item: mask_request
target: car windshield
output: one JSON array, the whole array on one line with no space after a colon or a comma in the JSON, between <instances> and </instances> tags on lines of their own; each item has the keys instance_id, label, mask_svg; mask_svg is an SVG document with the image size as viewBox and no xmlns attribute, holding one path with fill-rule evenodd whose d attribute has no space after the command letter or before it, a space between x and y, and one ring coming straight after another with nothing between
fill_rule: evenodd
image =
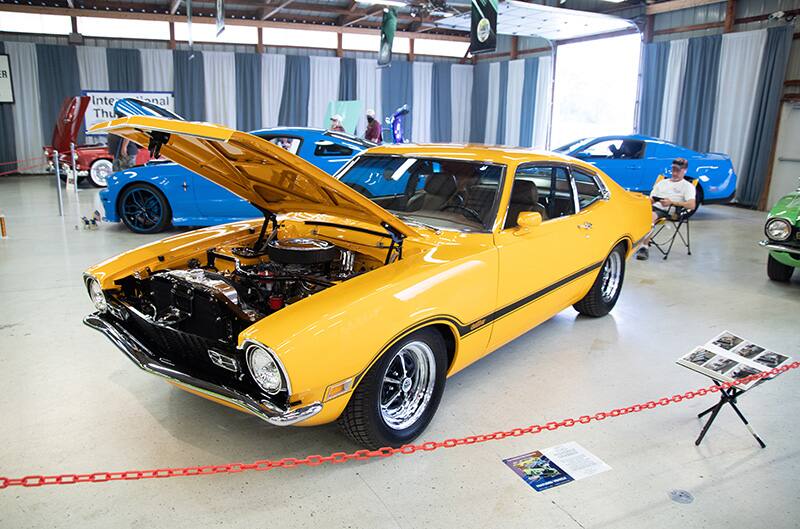
<instances>
[{"instance_id":1,"label":"car windshield","mask_svg":"<svg viewBox=\"0 0 800 529\"><path fill-rule=\"evenodd\" d=\"M410 224L415 223L428 227L469 231L483 231L491 229L496 213L504 166L473 161L393 156L367 155L356 159L339 176L340 180L385 209L395 214Z\"/></svg>"},{"instance_id":2,"label":"car windshield","mask_svg":"<svg viewBox=\"0 0 800 529\"><path fill-rule=\"evenodd\" d=\"M570 152L579 146L583 144L589 140L588 138L583 138L561 146L555 149L554 148L554 152Z\"/></svg>"}]
</instances>

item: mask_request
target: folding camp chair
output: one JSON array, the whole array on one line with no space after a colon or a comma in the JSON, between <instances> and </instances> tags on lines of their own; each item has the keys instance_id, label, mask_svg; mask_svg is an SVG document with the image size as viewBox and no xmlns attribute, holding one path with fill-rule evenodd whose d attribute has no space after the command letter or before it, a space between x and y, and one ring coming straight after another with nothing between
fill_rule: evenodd
<instances>
[{"instance_id":1,"label":"folding camp chair","mask_svg":"<svg viewBox=\"0 0 800 529\"><path fill-rule=\"evenodd\" d=\"M676 238L680 238L684 246L687 250L687 254L691 256L690 218L695 210L690 210L680 207L674 206L670 208L669 216L660 218L655 222L651 239L650 244L655 247L662 255L664 260L668 258L675 242ZM668 238L664 237L659 242L659 235L666 229L672 229L672 234ZM696 178L692 185L697 186L698 181ZM656 183L664 177L659 176Z\"/></svg>"}]
</instances>

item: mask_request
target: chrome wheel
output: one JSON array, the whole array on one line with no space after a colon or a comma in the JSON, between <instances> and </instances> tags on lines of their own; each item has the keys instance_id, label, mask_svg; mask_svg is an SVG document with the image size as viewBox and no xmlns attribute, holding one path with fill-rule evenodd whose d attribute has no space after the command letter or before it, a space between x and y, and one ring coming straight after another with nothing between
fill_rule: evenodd
<instances>
[{"instance_id":1,"label":"chrome wheel","mask_svg":"<svg viewBox=\"0 0 800 529\"><path fill-rule=\"evenodd\" d=\"M436 363L433 351L429 345L421 341L412 341L402 347L389 362L383 376L380 397L380 413L385 424L391 429L402 430L411 426L423 415L433 394L436 380Z\"/></svg>"},{"instance_id":2,"label":"chrome wheel","mask_svg":"<svg viewBox=\"0 0 800 529\"><path fill-rule=\"evenodd\" d=\"M113 167L111 162L105 159L101 159L94 162L91 166L89 172L89 177L92 184L97 187L107 187L107 178L113 171Z\"/></svg>"},{"instance_id":3,"label":"chrome wheel","mask_svg":"<svg viewBox=\"0 0 800 529\"><path fill-rule=\"evenodd\" d=\"M619 288L621 282L622 266L622 259L619 252L613 251L608 257L603 266L602 273L601 294L604 302L609 303L613 300Z\"/></svg>"}]
</instances>

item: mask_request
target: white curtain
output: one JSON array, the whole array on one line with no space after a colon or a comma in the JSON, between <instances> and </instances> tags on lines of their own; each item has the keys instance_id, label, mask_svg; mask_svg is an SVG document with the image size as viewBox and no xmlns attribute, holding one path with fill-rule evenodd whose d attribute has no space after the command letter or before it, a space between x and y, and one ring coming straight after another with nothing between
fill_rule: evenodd
<instances>
[{"instance_id":1,"label":"white curtain","mask_svg":"<svg viewBox=\"0 0 800 529\"><path fill-rule=\"evenodd\" d=\"M536 98L534 116L534 125L532 146L536 149L548 149L548 132L551 126L551 118L553 90L553 63L552 56L543 56L539 58L536 91Z\"/></svg>"},{"instance_id":2,"label":"white curtain","mask_svg":"<svg viewBox=\"0 0 800 529\"><path fill-rule=\"evenodd\" d=\"M283 88L285 75L285 55L264 54L262 57L262 78L261 89L262 111L262 126L266 128L276 127L278 124Z\"/></svg>"},{"instance_id":3,"label":"white curtain","mask_svg":"<svg viewBox=\"0 0 800 529\"><path fill-rule=\"evenodd\" d=\"M451 141L454 143L465 143L469 142L470 129L472 105L473 65L452 64L451 69L451 110L452 128Z\"/></svg>"},{"instance_id":4,"label":"white curtain","mask_svg":"<svg viewBox=\"0 0 800 529\"><path fill-rule=\"evenodd\" d=\"M508 79L506 107L505 139L504 144L511 146L517 146L519 143L521 120L524 118L521 114L522 110L522 102L525 71L525 59L509 61L508 66Z\"/></svg>"},{"instance_id":5,"label":"white curtain","mask_svg":"<svg viewBox=\"0 0 800 529\"><path fill-rule=\"evenodd\" d=\"M338 100L340 69L340 59L336 57L311 56L309 70L308 127L327 128L330 116L326 115L329 103Z\"/></svg>"},{"instance_id":6,"label":"white curtain","mask_svg":"<svg viewBox=\"0 0 800 529\"><path fill-rule=\"evenodd\" d=\"M429 143L431 140L431 116L432 108L431 104L432 92L433 63L429 62L418 62L416 61L412 63L413 67L412 72L412 104L411 108L413 113L411 139L412 142L419 143Z\"/></svg>"},{"instance_id":7,"label":"white curtain","mask_svg":"<svg viewBox=\"0 0 800 529\"><path fill-rule=\"evenodd\" d=\"M174 75L173 54L171 50L153 49L140 49L142 69L143 90L148 91L155 91L174 92Z\"/></svg>"},{"instance_id":8,"label":"white curtain","mask_svg":"<svg viewBox=\"0 0 800 529\"><path fill-rule=\"evenodd\" d=\"M383 127L384 122L381 105L381 78L380 71L377 67L377 61L373 59L357 59L356 89L357 99L363 103L366 110L371 109L375 111L376 117ZM357 129L360 133L366 130L366 118L364 115L359 121Z\"/></svg>"},{"instance_id":9,"label":"white curtain","mask_svg":"<svg viewBox=\"0 0 800 529\"><path fill-rule=\"evenodd\" d=\"M688 48L688 39L671 40L667 66L666 81L662 106L662 114L660 130L660 138L670 141L674 141L676 134L677 121L683 87L683 80L686 67Z\"/></svg>"},{"instance_id":10,"label":"white curtain","mask_svg":"<svg viewBox=\"0 0 800 529\"><path fill-rule=\"evenodd\" d=\"M719 81L717 87L717 97L710 146L710 151L726 153L730 156L735 171L741 170L741 163L746 155L748 139L747 131L750 131L760 73L762 58L767 35L767 29L725 34L722 39L719 68ZM745 180L740 178L739 183Z\"/></svg>"},{"instance_id":11,"label":"white curtain","mask_svg":"<svg viewBox=\"0 0 800 529\"><path fill-rule=\"evenodd\" d=\"M108 69L106 48L89 46L77 46L76 48L79 70L80 85L82 90L109 90Z\"/></svg>"},{"instance_id":12,"label":"white curtain","mask_svg":"<svg viewBox=\"0 0 800 529\"><path fill-rule=\"evenodd\" d=\"M236 128L236 87L235 56L233 52L209 52L203 51L202 56L204 62L205 86L205 113L207 122Z\"/></svg>"},{"instance_id":13,"label":"white curtain","mask_svg":"<svg viewBox=\"0 0 800 529\"><path fill-rule=\"evenodd\" d=\"M42 156L42 146L50 144L52 131L48 131L47 139L44 136L41 125L39 84L36 45L32 43L12 42L5 42L5 51L9 54L10 68L13 73L12 78L13 89L16 96L13 110L17 160L24 160ZM42 168L39 167L21 172L25 173L34 173L41 172ZM22 168L28 164L19 164Z\"/></svg>"},{"instance_id":14,"label":"white curtain","mask_svg":"<svg viewBox=\"0 0 800 529\"><path fill-rule=\"evenodd\" d=\"M490 63L488 80L487 115L484 136L484 144L493 145L497 143L497 127L499 118L500 62Z\"/></svg>"}]
</instances>

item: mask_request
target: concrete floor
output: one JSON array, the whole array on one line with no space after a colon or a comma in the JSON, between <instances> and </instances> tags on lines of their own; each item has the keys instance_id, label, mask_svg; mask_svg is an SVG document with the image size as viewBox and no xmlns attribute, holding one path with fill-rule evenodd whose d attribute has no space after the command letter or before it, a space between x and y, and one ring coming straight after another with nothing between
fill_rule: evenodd
<instances>
[{"instance_id":1,"label":"concrete floor","mask_svg":"<svg viewBox=\"0 0 800 529\"><path fill-rule=\"evenodd\" d=\"M580 427L425 454L329 466L193 478L0 490L0 527L292 527L437 528L462 527L703 528L728 526L800 527L800 450L798 446L800 372L791 372L743 397L740 405L769 446L760 450L730 409L725 409L700 448L692 443L702 425L694 415L712 403L713 396ZM0 330L0 476L216 464L357 449L334 426L280 429L185 393L137 370L112 344L80 322L92 309L81 281L81 271L93 263L158 237L135 236L117 225L103 225L98 231L75 230L77 214L88 215L98 203L96 190L88 188L68 197L65 219L58 217L53 177L0 177L0 211L6 215L10 237L0 241ZM611 316L595 320L579 318L571 308L449 380L438 414L420 441L485 433L628 405L709 385L709 380L674 364L675 358L727 328L777 350L800 357L800 273L791 285L774 284L766 278L765 253L755 244L762 236L763 213L713 205L702 209L694 220L694 256L676 250L669 261L630 262L623 294ZM529 488L502 463L501 459L574 440L611 465L611 471L541 493ZM677 488L695 496L692 504L676 504L667 494Z\"/></svg>"}]
</instances>

